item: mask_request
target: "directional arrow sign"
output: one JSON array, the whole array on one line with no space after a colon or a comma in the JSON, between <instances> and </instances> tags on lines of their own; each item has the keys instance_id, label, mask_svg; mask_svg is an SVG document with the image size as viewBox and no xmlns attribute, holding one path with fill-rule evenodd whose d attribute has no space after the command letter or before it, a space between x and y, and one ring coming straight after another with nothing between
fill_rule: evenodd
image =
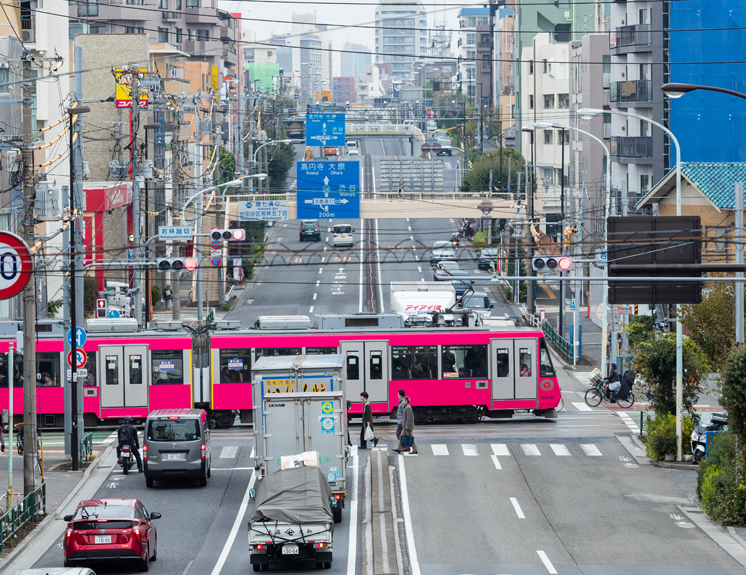
<instances>
[{"instance_id":1,"label":"directional arrow sign","mask_svg":"<svg viewBox=\"0 0 746 575\"><path fill-rule=\"evenodd\" d=\"M307 113L305 118L306 146L343 146L345 142L345 114L341 113Z\"/></svg>"},{"instance_id":2,"label":"directional arrow sign","mask_svg":"<svg viewBox=\"0 0 746 575\"><path fill-rule=\"evenodd\" d=\"M298 218L349 219L359 219L360 207L359 190L360 166L359 161L309 161L297 163L296 173L298 194Z\"/></svg>"}]
</instances>

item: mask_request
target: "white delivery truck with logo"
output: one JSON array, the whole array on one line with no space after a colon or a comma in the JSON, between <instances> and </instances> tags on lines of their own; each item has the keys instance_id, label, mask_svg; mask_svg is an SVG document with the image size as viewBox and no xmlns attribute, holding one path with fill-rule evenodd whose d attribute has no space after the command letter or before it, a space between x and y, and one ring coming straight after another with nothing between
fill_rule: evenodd
<instances>
[{"instance_id":1,"label":"white delivery truck with logo","mask_svg":"<svg viewBox=\"0 0 746 575\"><path fill-rule=\"evenodd\" d=\"M327 480L334 497L332 508L335 522L341 522L346 493L347 426L347 404L342 381L342 354L260 357L252 368L255 453L255 467L261 477L269 477L284 468L309 464L308 457L313 457Z\"/></svg>"},{"instance_id":2,"label":"white delivery truck with logo","mask_svg":"<svg viewBox=\"0 0 746 575\"><path fill-rule=\"evenodd\" d=\"M399 282L392 284L390 295L390 310L403 316L406 326L423 326L440 324L449 326L456 325L461 325L461 316L449 312L456 304L456 293L454 288L450 283L442 282Z\"/></svg>"}]
</instances>

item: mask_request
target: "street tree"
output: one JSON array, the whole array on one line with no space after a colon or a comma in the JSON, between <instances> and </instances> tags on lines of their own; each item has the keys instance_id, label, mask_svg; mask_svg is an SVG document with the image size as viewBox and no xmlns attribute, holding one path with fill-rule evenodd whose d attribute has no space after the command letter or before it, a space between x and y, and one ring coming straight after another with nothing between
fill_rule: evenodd
<instances>
[{"instance_id":1,"label":"street tree","mask_svg":"<svg viewBox=\"0 0 746 575\"><path fill-rule=\"evenodd\" d=\"M460 190L478 192L489 190L490 172L492 172L492 182L494 187L501 183L506 186L509 177L515 177L515 173L524 171L525 160L519 151L512 147L503 147L502 149L476 157L473 161L472 169L464 175Z\"/></svg>"},{"instance_id":2,"label":"street tree","mask_svg":"<svg viewBox=\"0 0 746 575\"><path fill-rule=\"evenodd\" d=\"M676 334L670 334L657 340L642 341L633 350L632 370L642 377L641 391L650 402L652 408L659 416L676 412ZM707 357L691 338L685 337L683 341L683 403L685 409L692 411L698 394L697 384L709 370L710 365Z\"/></svg>"},{"instance_id":3,"label":"street tree","mask_svg":"<svg viewBox=\"0 0 746 575\"><path fill-rule=\"evenodd\" d=\"M728 412L728 426L729 432L736 434L742 446L746 445L746 387L744 383L746 379L746 344L741 343L733 347L724 362L720 387L721 395L720 404Z\"/></svg>"}]
</instances>

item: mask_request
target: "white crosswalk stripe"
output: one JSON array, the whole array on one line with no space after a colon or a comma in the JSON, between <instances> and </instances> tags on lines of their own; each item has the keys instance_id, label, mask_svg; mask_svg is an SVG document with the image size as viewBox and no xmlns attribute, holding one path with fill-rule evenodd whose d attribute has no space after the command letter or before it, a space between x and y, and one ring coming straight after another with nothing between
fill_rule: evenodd
<instances>
[{"instance_id":1,"label":"white crosswalk stripe","mask_svg":"<svg viewBox=\"0 0 746 575\"><path fill-rule=\"evenodd\" d=\"M521 448L526 456L540 456L541 454L538 448L535 444L521 444Z\"/></svg>"},{"instance_id":2,"label":"white crosswalk stripe","mask_svg":"<svg viewBox=\"0 0 746 575\"><path fill-rule=\"evenodd\" d=\"M434 444L430 447L432 447L433 455L438 456L445 456L449 455L449 453L447 445L443 444Z\"/></svg>"},{"instance_id":3,"label":"white crosswalk stripe","mask_svg":"<svg viewBox=\"0 0 746 575\"><path fill-rule=\"evenodd\" d=\"M592 444L581 444L580 446L583 450L587 456L602 456L602 454L596 446Z\"/></svg>"},{"instance_id":4,"label":"white crosswalk stripe","mask_svg":"<svg viewBox=\"0 0 746 575\"><path fill-rule=\"evenodd\" d=\"M507 445L503 444L492 444L491 447L493 452L495 456L510 456L510 452Z\"/></svg>"},{"instance_id":5,"label":"white crosswalk stripe","mask_svg":"<svg viewBox=\"0 0 746 575\"><path fill-rule=\"evenodd\" d=\"M593 409L585 403L583 402L572 402L572 405L576 407L577 410L582 411L593 411Z\"/></svg>"},{"instance_id":6,"label":"white crosswalk stripe","mask_svg":"<svg viewBox=\"0 0 746 575\"><path fill-rule=\"evenodd\" d=\"M478 450L476 445L472 444L462 444L461 447L464 455L467 456L478 456L479 454Z\"/></svg>"},{"instance_id":7,"label":"white crosswalk stripe","mask_svg":"<svg viewBox=\"0 0 746 575\"><path fill-rule=\"evenodd\" d=\"M492 453L487 453L484 448L480 454L479 444L459 444L457 448L451 444L452 454L448 444L430 444L433 456L447 457L451 455L470 457L488 456L493 462L496 469L502 469L502 463L499 458L509 457L512 455L508 444L490 444ZM532 457L550 456L559 457L570 457L580 455L580 449L585 456L592 457L600 457L604 455L595 444L545 444L541 444L520 444L521 450L525 456ZM226 457L228 448L224 447L220 456L222 458ZM549 446L551 452L545 448Z\"/></svg>"},{"instance_id":8,"label":"white crosswalk stripe","mask_svg":"<svg viewBox=\"0 0 746 575\"><path fill-rule=\"evenodd\" d=\"M628 414L623 412L616 412L617 414L622 420L629 429L635 434L640 435L640 428Z\"/></svg>"},{"instance_id":9,"label":"white crosswalk stripe","mask_svg":"<svg viewBox=\"0 0 746 575\"><path fill-rule=\"evenodd\" d=\"M554 451L555 455L560 456L570 456L572 455L569 450L565 445L561 444L550 444L551 449Z\"/></svg>"}]
</instances>

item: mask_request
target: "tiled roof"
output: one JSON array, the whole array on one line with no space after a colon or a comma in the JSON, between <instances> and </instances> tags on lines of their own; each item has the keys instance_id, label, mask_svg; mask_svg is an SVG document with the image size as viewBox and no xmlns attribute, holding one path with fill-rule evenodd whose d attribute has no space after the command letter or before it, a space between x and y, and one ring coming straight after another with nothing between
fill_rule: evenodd
<instances>
[{"instance_id":1,"label":"tiled roof","mask_svg":"<svg viewBox=\"0 0 746 575\"><path fill-rule=\"evenodd\" d=\"M746 163L687 162L682 162L682 176L684 176L711 201L719 208L733 208L735 203L734 194L734 185L738 182L746 184ZM675 168L662 179L667 181L670 176L675 176ZM668 182L674 182L673 178Z\"/></svg>"}]
</instances>

